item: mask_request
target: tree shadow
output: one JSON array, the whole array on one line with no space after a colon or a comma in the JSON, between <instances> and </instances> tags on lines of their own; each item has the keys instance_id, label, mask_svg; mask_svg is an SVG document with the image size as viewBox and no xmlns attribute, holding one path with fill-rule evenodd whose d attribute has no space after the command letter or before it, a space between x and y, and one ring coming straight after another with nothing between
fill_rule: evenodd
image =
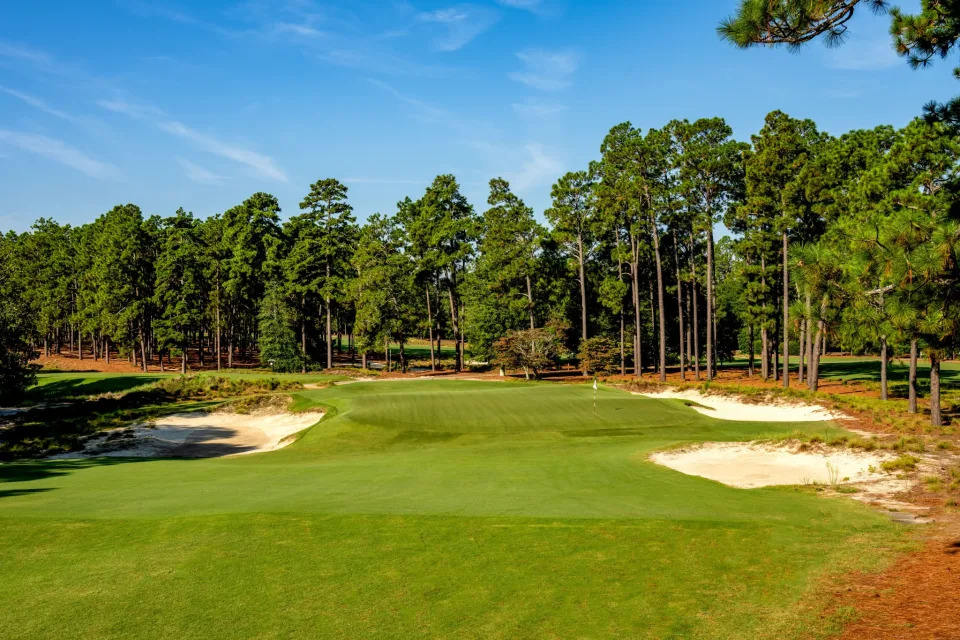
<instances>
[{"instance_id":1,"label":"tree shadow","mask_svg":"<svg viewBox=\"0 0 960 640\"><path fill-rule=\"evenodd\" d=\"M155 458L98 457L94 458L47 460L37 460L0 463L0 483L9 483L37 481L66 475L89 468L150 461Z\"/></svg>"},{"instance_id":2,"label":"tree shadow","mask_svg":"<svg viewBox=\"0 0 960 640\"><path fill-rule=\"evenodd\" d=\"M93 379L93 380L80 377L60 380L33 387L26 392L24 400L29 403L38 403L53 400L73 399L98 395L106 393L114 393L126 391L155 382L159 377L155 375L124 375Z\"/></svg>"}]
</instances>

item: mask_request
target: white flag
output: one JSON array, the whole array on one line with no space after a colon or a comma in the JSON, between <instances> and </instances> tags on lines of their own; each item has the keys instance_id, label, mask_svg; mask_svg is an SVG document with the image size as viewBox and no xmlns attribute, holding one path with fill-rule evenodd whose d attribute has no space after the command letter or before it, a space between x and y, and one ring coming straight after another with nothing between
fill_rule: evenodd
<instances>
[{"instance_id":1,"label":"white flag","mask_svg":"<svg viewBox=\"0 0 960 640\"><path fill-rule=\"evenodd\" d=\"M598 388L597 380L595 379L593 382L593 389L596 391Z\"/></svg>"}]
</instances>

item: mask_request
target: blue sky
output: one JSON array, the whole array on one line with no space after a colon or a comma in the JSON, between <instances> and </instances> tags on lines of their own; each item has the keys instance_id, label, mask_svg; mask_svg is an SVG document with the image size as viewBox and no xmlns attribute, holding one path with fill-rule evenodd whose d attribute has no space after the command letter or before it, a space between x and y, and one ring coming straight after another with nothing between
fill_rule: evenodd
<instances>
[{"instance_id":1,"label":"blue sky","mask_svg":"<svg viewBox=\"0 0 960 640\"><path fill-rule=\"evenodd\" d=\"M774 109L813 119L831 134L887 122L902 127L930 99L946 99L958 92L949 60L923 71L911 71L889 47L888 19L864 11L854 19L846 45L832 50L815 43L798 54L779 49L738 50L716 38L715 25L735 8L736 0L689 0L681 2L538 0L492 0L461 4L422 1L326 3L310 0L188 1L105 0L82 3L55 0L41 3L11 2L0 5L0 229L25 230L40 215L75 224L89 221L118 203L134 202L150 213L169 215L180 205L202 217L225 210L258 190L276 194L286 215L294 214L311 181L334 176L350 186L350 199L361 219L376 211L392 213L403 196L417 197L437 173L454 173L478 212L486 208L486 184L491 177L504 176L538 213L548 206L550 185L565 171L584 168L597 155L605 131L626 119L643 128L660 126L672 118L725 117L741 140L760 129L765 114ZM918 0L901 5L914 10Z\"/></svg>"}]
</instances>

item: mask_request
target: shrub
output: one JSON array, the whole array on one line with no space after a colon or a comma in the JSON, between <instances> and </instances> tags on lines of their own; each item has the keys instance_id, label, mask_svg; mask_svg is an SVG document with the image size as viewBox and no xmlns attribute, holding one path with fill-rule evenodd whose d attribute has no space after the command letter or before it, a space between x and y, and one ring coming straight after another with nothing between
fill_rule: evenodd
<instances>
[{"instance_id":1,"label":"shrub","mask_svg":"<svg viewBox=\"0 0 960 640\"><path fill-rule=\"evenodd\" d=\"M912 471L916 469L916 465L920 460L916 457L908 454L904 454L893 460L885 461L881 463L881 468L888 473L899 471Z\"/></svg>"},{"instance_id":2,"label":"shrub","mask_svg":"<svg viewBox=\"0 0 960 640\"><path fill-rule=\"evenodd\" d=\"M582 368L589 373L600 374L608 374L616 372L620 363L620 355L618 345L612 340L605 337L593 337L581 342L580 349L577 356Z\"/></svg>"},{"instance_id":3,"label":"shrub","mask_svg":"<svg viewBox=\"0 0 960 640\"><path fill-rule=\"evenodd\" d=\"M549 329L536 328L518 331L511 331L494 343L493 348L495 355L493 362L507 369L522 369L528 380L533 372L534 378L538 378L541 371L554 364L559 354L560 342L556 333Z\"/></svg>"}]
</instances>

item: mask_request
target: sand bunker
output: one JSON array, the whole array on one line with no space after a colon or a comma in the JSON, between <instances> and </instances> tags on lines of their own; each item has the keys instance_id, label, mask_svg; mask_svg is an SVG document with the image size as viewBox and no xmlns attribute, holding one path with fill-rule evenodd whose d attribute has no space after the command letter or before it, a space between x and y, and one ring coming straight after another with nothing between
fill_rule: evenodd
<instances>
[{"instance_id":1,"label":"sand bunker","mask_svg":"<svg viewBox=\"0 0 960 640\"><path fill-rule=\"evenodd\" d=\"M880 470L881 463L894 457L890 453L843 450L801 451L794 447L752 443L707 443L700 446L679 450L655 453L649 458L654 462L681 472L706 478L739 488L818 483L824 484L857 483L888 480L889 476Z\"/></svg>"},{"instance_id":2,"label":"sand bunker","mask_svg":"<svg viewBox=\"0 0 960 640\"><path fill-rule=\"evenodd\" d=\"M276 450L291 442L290 436L311 426L320 420L322 413L247 414L192 412L169 415L147 424L135 425L127 429L112 432L88 442L84 451L60 455L55 458L68 458L102 456L127 457L214 457L245 454Z\"/></svg>"},{"instance_id":3,"label":"sand bunker","mask_svg":"<svg viewBox=\"0 0 960 640\"><path fill-rule=\"evenodd\" d=\"M637 394L659 399L676 399L692 401L704 406L690 406L696 411L704 415L723 420L774 422L797 422L824 421L847 417L840 413L830 411L820 406L800 403L787 403L773 400L761 404L749 403L731 396L715 395L708 395L695 390L665 390L667 391L647 392Z\"/></svg>"}]
</instances>

